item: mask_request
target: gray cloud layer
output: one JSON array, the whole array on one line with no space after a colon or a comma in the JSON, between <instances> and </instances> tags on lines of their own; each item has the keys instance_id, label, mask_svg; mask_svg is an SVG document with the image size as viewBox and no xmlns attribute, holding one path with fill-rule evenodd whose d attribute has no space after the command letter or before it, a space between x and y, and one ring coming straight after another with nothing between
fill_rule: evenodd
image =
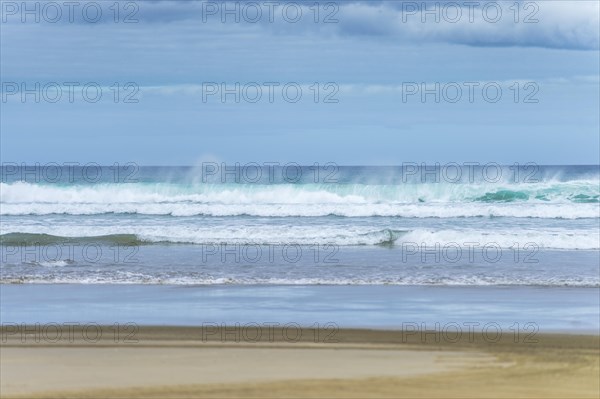
<instances>
[{"instance_id":1,"label":"gray cloud layer","mask_svg":"<svg viewBox=\"0 0 600 399\"><path fill-rule=\"evenodd\" d=\"M357 36L373 40L387 40L402 43L447 43L473 46L530 47L589 50L599 50L600 5L598 1L520 1L516 7L514 1L357 1L319 2L317 8L314 1L259 1L135 1L122 3L119 18L123 19L128 16L139 24L174 25L207 29L240 28L251 32L260 30L273 35ZM21 9L23 2L8 2L2 4L2 20L5 27L21 22ZM111 23L115 16L110 2L102 2L103 17L97 23ZM74 13L74 23L88 23L81 15L82 4ZM52 18L54 10L41 11L41 20ZM64 14L57 23L67 23L67 7L61 7ZM29 9L35 8L35 2L29 2Z\"/></svg>"}]
</instances>

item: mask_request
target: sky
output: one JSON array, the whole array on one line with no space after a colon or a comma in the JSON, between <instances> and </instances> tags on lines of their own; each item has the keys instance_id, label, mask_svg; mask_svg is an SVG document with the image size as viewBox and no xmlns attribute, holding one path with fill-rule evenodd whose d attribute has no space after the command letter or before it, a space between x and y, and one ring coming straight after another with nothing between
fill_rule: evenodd
<instances>
[{"instance_id":1,"label":"sky","mask_svg":"<svg viewBox=\"0 0 600 399\"><path fill-rule=\"evenodd\" d=\"M302 164L334 162L341 165L398 165L404 162L478 162L558 164L600 164L599 1L444 2L382 1L259 1L253 2L171 1L79 1L29 2L1 0L0 51L0 156L5 163L92 162L103 164L135 162L141 165L194 165L205 161L240 162L296 162Z\"/></svg>"}]
</instances>

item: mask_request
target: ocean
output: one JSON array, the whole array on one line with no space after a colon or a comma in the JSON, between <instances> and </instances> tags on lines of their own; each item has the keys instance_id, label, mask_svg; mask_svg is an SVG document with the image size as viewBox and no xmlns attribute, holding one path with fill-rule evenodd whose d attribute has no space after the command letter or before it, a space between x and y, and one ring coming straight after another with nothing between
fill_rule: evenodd
<instances>
[{"instance_id":1,"label":"ocean","mask_svg":"<svg viewBox=\"0 0 600 399\"><path fill-rule=\"evenodd\" d=\"M422 165L406 164L395 167L362 167L329 165L263 164L230 165L208 162L192 167L142 167L132 164L107 166L89 165L3 165L0 189L1 247L0 281L3 288L3 311L19 321L32 311L19 314L19 298L41 310L48 301L31 303L37 285L44 295L57 290L72 292L137 292L161 302L161 298L188 298L202 292L202 302L226 309L249 302L264 310L264 294L259 299L246 297L248 292L271 292L266 296L286 301L302 290L325 301L302 314L313 315L341 291L346 306L356 305L356 314L344 316L349 321L366 308L351 292L372 294L387 286L401 286L400 297L421 292L429 301L448 300L452 287L500 301L499 290L531 298L541 288L547 301L529 301L530 305L548 311L545 321L562 305L565 315L576 318L566 325L548 324L557 328L581 325L593 330L600 323L589 316L598 311L597 299L600 277L600 175L598 166L477 165L473 164ZM385 311L368 325L391 326ZM558 298L584 298L578 306L554 300ZM421 311L422 317L439 320L440 311ZM200 319L187 315L178 322L191 324ZM149 313L138 322L156 321L156 313ZM395 309L382 295L383 309ZM503 317L516 314L514 302ZM237 314L252 318L249 308ZM177 287L190 289L168 296ZM77 300L64 298L75 310ZM51 313L48 308L29 321ZM164 311L168 320L178 313ZM587 309L579 318L574 310ZM82 316L91 308L79 307ZM478 314L493 314L489 307ZM222 292L235 292L233 300Z\"/></svg>"}]
</instances>

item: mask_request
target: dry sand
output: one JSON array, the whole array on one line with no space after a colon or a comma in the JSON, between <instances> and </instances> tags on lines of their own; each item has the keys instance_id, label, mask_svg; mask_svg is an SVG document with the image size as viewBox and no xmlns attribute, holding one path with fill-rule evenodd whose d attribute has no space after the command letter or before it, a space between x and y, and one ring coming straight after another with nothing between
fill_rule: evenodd
<instances>
[{"instance_id":1,"label":"dry sand","mask_svg":"<svg viewBox=\"0 0 600 399\"><path fill-rule=\"evenodd\" d=\"M197 327L142 327L135 335L138 343L114 342L113 334L104 334L98 342L85 342L76 332L71 343L66 336L57 342L35 341L31 333L23 343L21 333L3 331L0 361L0 388L2 397L71 397L94 398L165 397L170 398L221 397L457 397L600 397L600 341L598 336L545 334L535 335L536 342L514 342L514 336L505 336L495 344L480 334L464 335L455 343L434 335L406 334L396 331L340 330L335 336L337 343L315 343L311 330L305 330L301 341L292 343L282 339L283 334L262 337L262 342L235 342L235 333L223 337L213 332L208 336ZM257 336L246 331L241 336Z\"/></svg>"}]
</instances>

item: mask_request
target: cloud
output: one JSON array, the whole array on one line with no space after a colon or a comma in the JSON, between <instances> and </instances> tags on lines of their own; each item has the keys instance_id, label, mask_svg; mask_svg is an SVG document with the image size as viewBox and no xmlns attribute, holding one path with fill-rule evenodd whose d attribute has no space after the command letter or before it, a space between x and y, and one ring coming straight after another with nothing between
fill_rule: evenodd
<instances>
[{"instance_id":1,"label":"cloud","mask_svg":"<svg viewBox=\"0 0 600 399\"><path fill-rule=\"evenodd\" d=\"M62 15L55 23L66 24L108 25L127 20L138 29L152 29L158 25L167 25L170 29L194 33L221 32L225 35L242 34L292 35L307 37L360 37L366 40L385 40L401 43L444 43L473 46L500 47L535 47L559 49L596 50L600 49L600 4L596 1L460 1L345 1L333 2L256 0L258 1L135 1L120 3L119 13L115 13L114 2L90 2L101 6L102 16L97 23L90 24L89 19L82 16L85 2L73 10L73 21L69 20L70 10L59 2L49 2L60 6ZM22 25L23 9L38 9L42 25L55 18L56 10L51 7L47 9L39 2L4 1L0 11L4 29L17 24ZM25 15L28 24L36 19L36 15Z\"/></svg>"},{"instance_id":2,"label":"cloud","mask_svg":"<svg viewBox=\"0 0 600 399\"><path fill-rule=\"evenodd\" d=\"M354 3L341 7L339 29L342 34L379 36L388 39L414 43L437 42L475 46L522 47L538 47L564 49L595 50L599 49L599 3L579 1L571 2L521 2L517 7L514 2L440 2L430 3L408 1L410 2L383 2L378 4ZM469 6L476 3L480 6Z\"/></svg>"},{"instance_id":3,"label":"cloud","mask_svg":"<svg viewBox=\"0 0 600 399\"><path fill-rule=\"evenodd\" d=\"M415 86L428 88L430 90L439 86L444 87L448 86L459 87L466 92L471 87L480 91L487 85L492 85L501 87L508 92L516 83L521 87L532 83L538 86L567 86L574 87L578 85L583 85L587 86L600 84L600 78L596 75L583 75L581 76L547 78L543 79L522 78L482 81L408 81L396 84L335 83L335 86L340 95L371 96L390 94L401 94L406 90L414 90ZM202 98L204 92L210 89L205 87L201 84L185 84L151 86L144 86L139 88L141 94L151 96L181 96ZM299 86L303 93L312 93L314 83L308 82L293 83ZM225 83L230 90L234 88L235 82L211 82L210 85ZM208 95L211 100L220 98L220 92ZM259 82L258 84L264 93L268 93L268 88ZM282 85L288 82L282 82L276 89L280 90Z\"/></svg>"},{"instance_id":4,"label":"cloud","mask_svg":"<svg viewBox=\"0 0 600 399\"><path fill-rule=\"evenodd\" d=\"M359 1L343 2L283 1L277 2L255 1L219 1L175 2L171 1L139 2L139 23L175 23L179 21L188 21L200 26L238 25L242 27L255 29L259 27L273 34L300 35L315 35L360 36L377 40L385 39L393 41L415 43L447 43L473 46L534 47L563 49L596 50L600 49L600 3L592 1L485 1Z\"/></svg>"}]
</instances>

